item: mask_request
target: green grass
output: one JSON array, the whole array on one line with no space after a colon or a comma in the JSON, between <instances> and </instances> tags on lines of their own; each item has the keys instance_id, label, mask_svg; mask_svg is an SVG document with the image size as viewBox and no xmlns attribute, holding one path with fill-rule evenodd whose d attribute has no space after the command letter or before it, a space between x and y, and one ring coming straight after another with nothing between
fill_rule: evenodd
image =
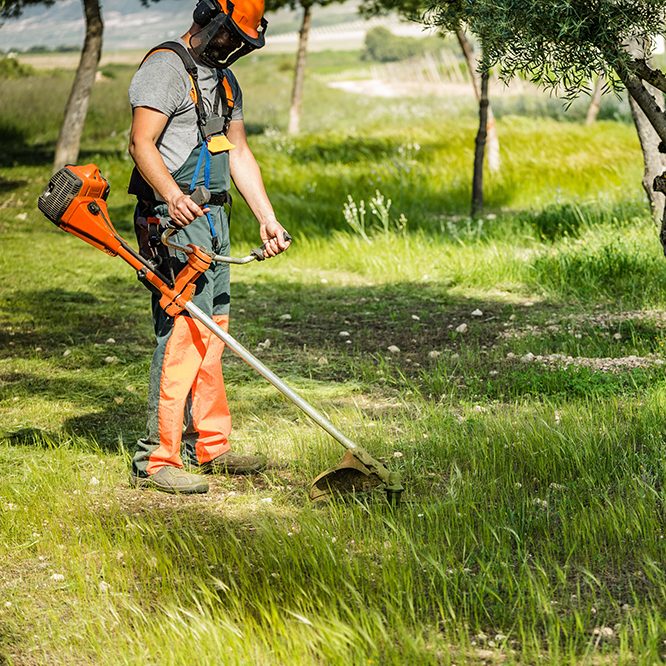
<instances>
[{"instance_id":1,"label":"green grass","mask_svg":"<svg viewBox=\"0 0 666 666\"><path fill-rule=\"evenodd\" d=\"M236 450L266 452L273 464L260 478L214 478L209 496L180 499L127 487L128 458L143 426L152 336L146 292L125 265L58 231L38 213L34 202L48 178L59 100L63 103L71 75L63 72L3 83L0 116L4 150L0 171L0 444L0 664L458 664L467 663L658 664L666 657L664 376L666 266L642 198L640 155L632 127L610 119L593 127L524 115L519 100L499 118L503 171L488 180L486 217L472 222L467 216L475 110L465 102L443 109L441 100L384 101L353 97L353 115L325 81L363 67L355 54L313 56L301 138L283 136L290 71L285 57L261 58L240 68L252 142L280 217L296 239L286 256L233 271L232 333L253 351L268 337L272 344L257 355L329 415L344 432L403 474L407 490L402 508L392 511L381 498L316 507L306 500L309 480L337 461L343 451L236 358L224 357ZM118 230L131 240L131 204L123 189L131 166L125 155L127 67L115 66L96 88L80 161L96 161L112 184L110 211ZM377 189L392 200L390 231L373 222L368 242L350 228L341 213L348 196L368 202ZM256 227L239 201L232 226L234 252L256 245ZM408 217L405 230L394 230L400 213Z\"/></svg>"}]
</instances>

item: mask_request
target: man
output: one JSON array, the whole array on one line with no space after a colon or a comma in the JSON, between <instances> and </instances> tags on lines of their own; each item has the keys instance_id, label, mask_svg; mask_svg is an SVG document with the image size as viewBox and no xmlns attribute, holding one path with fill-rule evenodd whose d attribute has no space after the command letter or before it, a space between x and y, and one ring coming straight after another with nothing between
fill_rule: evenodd
<instances>
[{"instance_id":1,"label":"man","mask_svg":"<svg viewBox=\"0 0 666 666\"><path fill-rule=\"evenodd\" d=\"M159 221L169 219L179 230L174 239L181 244L192 243L220 254L229 254L230 178L257 218L265 256L272 257L289 247L288 235L277 220L264 187L259 167L248 145L243 121L241 88L228 67L240 57L264 45L264 0L199 0L193 13L194 24L178 41L161 44L148 54L130 84L129 97L133 112L129 151L136 165L128 190L139 198L134 221L141 249L164 273L176 275L187 259L179 253L170 257L159 241ZM181 443L188 463L204 472L248 473L261 470L266 461L260 456L240 456L230 452L228 438L231 428L221 364L224 343L186 313L171 318L159 306L159 296L154 295L152 305L157 344L151 364L147 434L139 443L133 460L131 482L137 487L152 487L166 492L199 493L208 491L206 477L183 470ZM194 302L226 330L229 310L229 265L215 263L197 280ZM203 208L189 195L199 186L206 186L213 195Z\"/></svg>"}]
</instances>

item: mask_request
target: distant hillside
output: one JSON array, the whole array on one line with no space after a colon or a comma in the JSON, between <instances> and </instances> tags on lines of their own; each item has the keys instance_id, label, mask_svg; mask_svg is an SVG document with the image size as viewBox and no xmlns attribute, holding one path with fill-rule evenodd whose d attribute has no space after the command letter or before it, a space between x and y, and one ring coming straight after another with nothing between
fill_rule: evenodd
<instances>
[{"instance_id":1,"label":"distant hillside","mask_svg":"<svg viewBox=\"0 0 666 666\"><path fill-rule=\"evenodd\" d=\"M107 0L103 5L103 16L105 25L104 46L106 51L147 48L159 41L179 35L189 26L194 3L186 0L162 0L145 9L138 0ZM49 48L80 46L83 40L84 26L81 0L59 0L51 7L29 7L20 19L6 22L0 29L0 48L5 51L10 50L22 51L41 46ZM358 21L357 0L352 0L343 4L326 7L314 12L313 25L319 27ZM269 36L296 31L300 24L300 14L288 9L269 15Z\"/></svg>"}]
</instances>

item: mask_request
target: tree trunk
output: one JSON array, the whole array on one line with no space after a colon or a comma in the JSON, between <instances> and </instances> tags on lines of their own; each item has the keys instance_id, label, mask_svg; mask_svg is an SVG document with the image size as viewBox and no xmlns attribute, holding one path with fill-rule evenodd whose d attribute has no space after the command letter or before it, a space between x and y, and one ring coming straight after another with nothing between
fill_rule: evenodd
<instances>
[{"instance_id":1,"label":"tree trunk","mask_svg":"<svg viewBox=\"0 0 666 666\"><path fill-rule=\"evenodd\" d=\"M601 99L603 90L603 84L604 76L599 74L595 82L590 102L586 116L586 125L591 125L596 122L600 108Z\"/></svg>"},{"instance_id":2,"label":"tree trunk","mask_svg":"<svg viewBox=\"0 0 666 666\"><path fill-rule=\"evenodd\" d=\"M308 40L311 24L311 5L304 5L302 24L299 33L299 39L294 78L289 117L288 134L298 134L300 127L301 105L302 100Z\"/></svg>"},{"instance_id":3,"label":"tree trunk","mask_svg":"<svg viewBox=\"0 0 666 666\"><path fill-rule=\"evenodd\" d=\"M102 48L103 24L99 0L82 0L84 8L86 27L86 34L80 60L66 107L63 121L57 142L53 167L55 172L66 164L74 164L78 159L81 137L87 113L91 91L93 86Z\"/></svg>"},{"instance_id":4,"label":"tree trunk","mask_svg":"<svg viewBox=\"0 0 666 666\"><path fill-rule=\"evenodd\" d=\"M666 143L666 125L664 113L664 93L643 79L649 72L647 59L650 51L649 45L637 39L630 39L624 47L634 60L633 64L638 65L639 72L632 74L621 70L620 75L629 93L629 101L643 156L644 172L642 183L647 196L653 218L658 225L662 225L664 220L664 206L665 200L663 192L655 192L653 185L655 176L661 176L666 165L666 159L659 151L660 142ZM640 71L641 63L644 67L644 71Z\"/></svg>"},{"instance_id":5,"label":"tree trunk","mask_svg":"<svg viewBox=\"0 0 666 666\"><path fill-rule=\"evenodd\" d=\"M631 111L638 135L642 151L644 164L644 173L642 184L648 198L653 218L656 224L661 224L664 218L665 196L660 192L655 192L653 188L654 178L663 173L666 167L666 162L663 155L659 152L660 139L653 127L636 101L630 95L629 99ZM655 97L658 103L663 107L663 95L647 83L644 84Z\"/></svg>"},{"instance_id":6,"label":"tree trunk","mask_svg":"<svg viewBox=\"0 0 666 666\"><path fill-rule=\"evenodd\" d=\"M501 163L499 138L498 138L494 116L490 103L488 100L487 117L487 153L488 167L491 172L495 172L499 171ZM456 36L466 61L476 99L480 102L480 89L477 70L477 65L472 46L462 29L458 28L456 31Z\"/></svg>"},{"instance_id":7,"label":"tree trunk","mask_svg":"<svg viewBox=\"0 0 666 666\"><path fill-rule=\"evenodd\" d=\"M479 104L479 126L475 142L475 149L473 175L472 202L471 213L472 217L476 217L482 212L483 206L483 166L488 124L488 108L489 104L488 95L488 83L489 75L486 69L481 76L481 84Z\"/></svg>"}]
</instances>

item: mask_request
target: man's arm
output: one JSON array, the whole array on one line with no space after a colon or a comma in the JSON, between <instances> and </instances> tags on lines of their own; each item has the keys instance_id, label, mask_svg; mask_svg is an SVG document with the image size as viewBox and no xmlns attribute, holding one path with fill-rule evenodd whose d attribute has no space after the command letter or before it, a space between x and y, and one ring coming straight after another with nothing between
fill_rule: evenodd
<instances>
[{"instance_id":1,"label":"man's arm","mask_svg":"<svg viewBox=\"0 0 666 666\"><path fill-rule=\"evenodd\" d=\"M256 160L248 144L243 120L234 120L229 124L228 139L235 147L230 153L230 165L231 175L234 183L260 224L260 236L265 245L265 254L270 257L280 253L288 248L291 242L284 239L285 229L278 221L266 192L260 170Z\"/></svg>"},{"instance_id":2,"label":"man's arm","mask_svg":"<svg viewBox=\"0 0 666 666\"><path fill-rule=\"evenodd\" d=\"M147 107L136 107L133 111L132 125L130 135L129 152L142 176L153 189L158 192L167 204L169 209L169 215L176 226L185 226L204 214L203 210L187 195L182 192L169 172L155 144L161 135L168 121L168 117L157 110Z\"/></svg>"}]
</instances>

